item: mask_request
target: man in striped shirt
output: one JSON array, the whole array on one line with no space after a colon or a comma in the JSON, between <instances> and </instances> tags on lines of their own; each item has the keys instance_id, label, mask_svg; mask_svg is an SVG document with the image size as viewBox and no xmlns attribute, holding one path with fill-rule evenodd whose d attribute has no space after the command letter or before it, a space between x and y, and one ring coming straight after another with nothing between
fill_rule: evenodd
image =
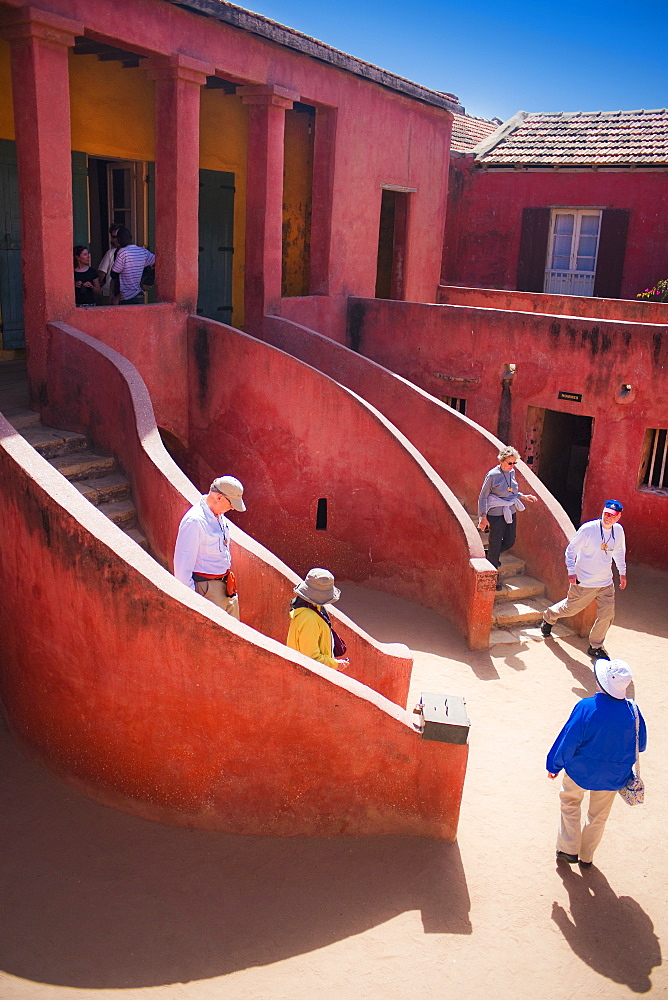
<instances>
[{"instance_id":1,"label":"man in striped shirt","mask_svg":"<svg viewBox=\"0 0 668 1000\"><path fill-rule=\"evenodd\" d=\"M155 263L155 255L148 250L132 243L132 236L128 229L122 227L118 230L116 238L119 246L113 265L112 274L118 276L120 285L120 304L144 304L144 294L141 287L141 279L144 268Z\"/></svg>"}]
</instances>

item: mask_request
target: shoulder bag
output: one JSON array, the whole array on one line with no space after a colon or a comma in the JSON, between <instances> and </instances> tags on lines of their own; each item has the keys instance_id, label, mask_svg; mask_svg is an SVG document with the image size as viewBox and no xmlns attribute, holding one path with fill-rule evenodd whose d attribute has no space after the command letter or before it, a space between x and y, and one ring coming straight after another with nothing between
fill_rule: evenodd
<instances>
[{"instance_id":1,"label":"shoulder bag","mask_svg":"<svg viewBox=\"0 0 668 1000\"><path fill-rule=\"evenodd\" d=\"M635 719L635 740L636 754L634 771L628 781L618 792L628 805L643 804L644 800L644 783L640 776L639 753L639 716L637 707L635 702L629 700L629 703L632 707Z\"/></svg>"}]
</instances>

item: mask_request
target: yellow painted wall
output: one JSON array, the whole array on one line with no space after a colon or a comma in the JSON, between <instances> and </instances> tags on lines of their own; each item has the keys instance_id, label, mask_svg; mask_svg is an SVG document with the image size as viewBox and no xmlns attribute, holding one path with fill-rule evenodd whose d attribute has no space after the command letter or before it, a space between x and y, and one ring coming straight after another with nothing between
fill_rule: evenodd
<instances>
[{"instance_id":1,"label":"yellow painted wall","mask_svg":"<svg viewBox=\"0 0 668 1000\"><path fill-rule=\"evenodd\" d=\"M142 68L125 68L118 62L100 62L95 55L82 56L69 53L72 149L84 151L95 156L152 162L155 158L154 137L154 86Z\"/></svg>"},{"instance_id":2,"label":"yellow painted wall","mask_svg":"<svg viewBox=\"0 0 668 1000\"><path fill-rule=\"evenodd\" d=\"M313 142L315 115L289 110L285 114L285 144L283 206L283 259L282 296L300 296L309 294L310 264L310 225L312 206Z\"/></svg>"},{"instance_id":3,"label":"yellow painted wall","mask_svg":"<svg viewBox=\"0 0 668 1000\"><path fill-rule=\"evenodd\" d=\"M101 62L94 56L77 56L69 53L72 148L98 157L142 161L155 161L154 127L154 86L142 68L124 68L119 62ZM235 95L227 95L221 90L201 89L200 168L231 172L235 175L234 255L233 260L233 325L242 326L244 318L244 289L247 117L247 109ZM14 139L9 44L0 40L0 138Z\"/></svg>"},{"instance_id":4,"label":"yellow painted wall","mask_svg":"<svg viewBox=\"0 0 668 1000\"><path fill-rule=\"evenodd\" d=\"M232 325L243 328L244 312L245 235L246 229L246 178L248 121L247 108L236 95L226 94L221 90L202 89L201 95L200 130L200 168L235 173L233 277L232 302Z\"/></svg>"},{"instance_id":5,"label":"yellow painted wall","mask_svg":"<svg viewBox=\"0 0 668 1000\"><path fill-rule=\"evenodd\" d=\"M10 47L8 42L0 40L0 139L15 140L13 117L12 94L10 60Z\"/></svg>"}]
</instances>

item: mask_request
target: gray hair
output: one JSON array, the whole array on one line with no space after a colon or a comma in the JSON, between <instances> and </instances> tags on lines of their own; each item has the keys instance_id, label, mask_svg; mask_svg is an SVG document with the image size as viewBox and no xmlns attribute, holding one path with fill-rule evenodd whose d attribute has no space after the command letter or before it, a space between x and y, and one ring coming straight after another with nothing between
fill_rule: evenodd
<instances>
[{"instance_id":1,"label":"gray hair","mask_svg":"<svg viewBox=\"0 0 668 1000\"><path fill-rule=\"evenodd\" d=\"M500 451L497 457L499 462L502 462L512 456L519 460L520 458L519 452L513 447L509 446L504 446Z\"/></svg>"}]
</instances>

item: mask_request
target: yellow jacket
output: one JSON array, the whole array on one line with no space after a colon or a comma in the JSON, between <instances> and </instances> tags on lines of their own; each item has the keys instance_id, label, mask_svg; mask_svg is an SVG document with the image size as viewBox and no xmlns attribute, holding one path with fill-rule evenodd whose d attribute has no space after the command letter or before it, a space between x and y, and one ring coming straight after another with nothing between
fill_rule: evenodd
<instances>
[{"instance_id":1,"label":"yellow jacket","mask_svg":"<svg viewBox=\"0 0 668 1000\"><path fill-rule=\"evenodd\" d=\"M309 657L335 669L340 669L337 661L332 654L332 639L331 630L325 621L311 608L299 607L290 611L290 624L286 642L287 646L300 652Z\"/></svg>"}]
</instances>

